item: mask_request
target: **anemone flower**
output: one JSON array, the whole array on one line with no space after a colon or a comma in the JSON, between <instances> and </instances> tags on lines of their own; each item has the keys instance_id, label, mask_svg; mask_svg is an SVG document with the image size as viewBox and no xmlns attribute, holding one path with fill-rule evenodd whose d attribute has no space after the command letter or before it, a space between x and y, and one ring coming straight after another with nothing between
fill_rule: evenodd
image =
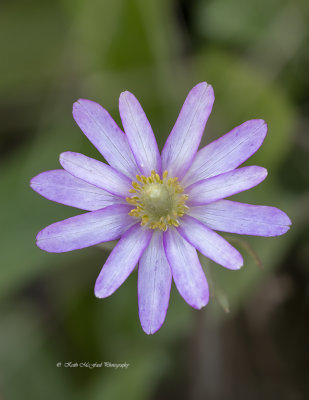
<instances>
[{"instance_id":1,"label":"anemone flower","mask_svg":"<svg viewBox=\"0 0 309 400\"><path fill-rule=\"evenodd\" d=\"M283 235L289 228L290 220L284 212L273 207L240 203L225 198L254 187L266 178L267 170L256 165L237 168L260 147L266 135L267 127L264 121L259 119L247 121L198 151L201 138L214 101L213 87L204 82L198 84L189 92L174 126L160 154L152 128L140 104L134 95L127 91L120 94L119 107L124 133L117 125L106 110L93 101L81 99L73 105L73 117L83 132L108 163L93 159L79 153L65 152L59 156L62 169L43 172L31 180L31 186L36 192L50 200L87 211L87 212L50 225L37 234L37 244L43 251L59 253L79 249L105 242L120 239L106 261L95 283L95 294L99 299L109 296L119 288L138 264L138 300L139 316L143 330L148 334L156 332L164 322L168 307L172 278L181 296L190 306L199 309L208 303L209 293L207 281L198 257L197 250L205 256L228 269L237 270L244 264L240 253L215 231L229 232L243 235L270 236Z\"/></svg>"}]
</instances>

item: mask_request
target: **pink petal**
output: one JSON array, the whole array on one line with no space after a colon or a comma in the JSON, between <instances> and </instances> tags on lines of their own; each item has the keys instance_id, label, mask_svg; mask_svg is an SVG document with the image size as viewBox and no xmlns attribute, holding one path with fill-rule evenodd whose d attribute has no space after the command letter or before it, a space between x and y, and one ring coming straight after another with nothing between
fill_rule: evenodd
<instances>
[{"instance_id":1,"label":"pink petal","mask_svg":"<svg viewBox=\"0 0 309 400\"><path fill-rule=\"evenodd\" d=\"M73 176L66 171L61 169L57 170L46 171L32 178L30 184L31 188L42 196L52 201L73 207L89 211L92 211L100 209L116 203L122 203L125 201L99 188Z\"/></svg>"},{"instance_id":2,"label":"pink petal","mask_svg":"<svg viewBox=\"0 0 309 400\"><path fill-rule=\"evenodd\" d=\"M121 94L119 100L119 108L123 126L136 161L139 168L145 176L150 176L153 169L160 174L161 172L161 162L160 155L155 137L150 124L140 104L134 95L127 91L122 93Z\"/></svg>"},{"instance_id":3,"label":"pink petal","mask_svg":"<svg viewBox=\"0 0 309 400\"><path fill-rule=\"evenodd\" d=\"M181 220L181 225L177 228L179 232L187 241L204 255L219 264L230 269L240 269L243 264L243 260L241 254L224 239L216 233L194 218L186 215Z\"/></svg>"},{"instance_id":4,"label":"pink petal","mask_svg":"<svg viewBox=\"0 0 309 400\"><path fill-rule=\"evenodd\" d=\"M86 213L72 217L62 221L57 222L48 226L38 233L37 238L37 246L43 250L50 252L60 253L83 248L98 244L104 242L117 239L136 221L128 214L131 208L129 205L111 205L103 209Z\"/></svg>"},{"instance_id":5,"label":"pink petal","mask_svg":"<svg viewBox=\"0 0 309 400\"><path fill-rule=\"evenodd\" d=\"M248 166L218 175L195 183L184 190L189 195L188 204L190 206L194 206L201 205L213 202L217 200L225 198L249 189L261 183L267 177L267 170L264 168L256 166Z\"/></svg>"},{"instance_id":6,"label":"pink petal","mask_svg":"<svg viewBox=\"0 0 309 400\"><path fill-rule=\"evenodd\" d=\"M96 297L103 298L110 296L113 292L117 290L132 272L139 260L145 249L149 245L153 231L141 227L140 224L136 224L124 234L111 253L104 265L97 279L95 286L95 293Z\"/></svg>"},{"instance_id":7,"label":"pink petal","mask_svg":"<svg viewBox=\"0 0 309 400\"><path fill-rule=\"evenodd\" d=\"M207 84L205 81L195 86L189 93L185 101L175 124L166 142L162 152L162 170L168 170L170 177L177 177L181 179L189 168L196 154L206 123L211 112L214 100L214 95L212 86Z\"/></svg>"},{"instance_id":8,"label":"pink petal","mask_svg":"<svg viewBox=\"0 0 309 400\"><path fill-rule=\"evenodd\" d=\"M246 204L225 200L221 200L216 202L202 206L196 207L191 207L188 214L194 217L210 228L215 230L239 234L262 236L268 237L281 235L285 233L289 230L291 222L288 216L282 211L274 207Z\"/></svg>"},{"instance_id":9,"label":"pink petal","mask_svg":"<svg viewBox=\"0 0 309 400\"><path fill-rule=\"evenodd\" d=\"M143 330L148 334L152 334L159 330L165 319L166 313L168 308L172 277L170 267L166 258L163 243L163 236L162 231L155 230L153 234L152 239L142 256L139 263L138 274L138 293L139 315Z\"/></svg>"},{"instance_id":10,"label":"pink petal","mask_svg":"<svg viewBox=\"0 0 309 400\"><path fill-rule=\"evenodd\" d=\"M209 293L207 281L204 273L199 261L195 248L184 239L180 235L175 229L169 228L164 234L164 246L167 258L171 268L176 287L181 295L188 304L193 307L199 309L206 305L209 299Z\"/></svg>"},{"instance_id":11,"label":"pink petal","mask_svg":"<svg viewBox=\"0 0 309 400\"><path fill-rule=\"evenodd\" d=\"M256 120L250 120L235 128L230 132L209 144L197 152L196 156L190 168L182 181L183 186L187 186L197 181L227 172L236 168L256 152L261 145L266 135L267 130L267 126L263 120L258 119Z\"/></svg>"},{"instance_id":12,"label":"pink petal","mask_svg":"<svg viewBox=\"0 0 309 400\"><path fill-rule=\"evenodd\" d=\"M134 179L136 174L139 173L131 150L126 137L106 110L98 104L92 101L83 99L79 99L73 106L73 117L83 132L94 146L96 147L110 165L124 174Z\"/></svg>"},{"instance_id":13,"label":"pink petal","mask_svg":"<svg viewBox=\"0 0 309 400\"><path fill-rule=\"evenodd\" d=\"M65 152L60 155L60 163L65 170L77 178L81 179L86 182L105 190L110 193L123 198L129 196L129 190L131 186L131 182L129 178L108 165L79 153L69 152Z\"/></svg>"}]
</instances>

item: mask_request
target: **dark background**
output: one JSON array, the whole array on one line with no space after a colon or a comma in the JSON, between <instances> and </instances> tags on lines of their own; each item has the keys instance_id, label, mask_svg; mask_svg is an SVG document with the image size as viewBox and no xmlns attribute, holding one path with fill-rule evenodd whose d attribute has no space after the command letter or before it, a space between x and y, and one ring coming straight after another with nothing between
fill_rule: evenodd
<instances>
[{"instance_id":1,"label":"dark background","mask_svg":"<svg viewBox=\"0 0 309 400\"><path fill-rule=\"evenodd\" d=\"M306 0L173 0L28 0L2 1L0 7L0 203L1 224L0 235L0 399L127 399L131 400L200 399L263 399L300 400L309 398L309 366L308 204L309 46L308 42L309 4ZM35 247L35 235L46 225L79 213L77 210L50 202L30 190L28 185L31 177L45 170L59 168L58 154L71 149L99 159L100 156L78 129L71 116L72 103L81 96L102 103L119 124L118 98L121 91L130 90L139 98L152 125L161 149L173 125L187 93L198 81L206 81L214 86L216 101L202 141L206 144L250 118L264 118L269 126L268 135L262 147L249 163L267 167L269 174L268 179L256 188L235 197L241 201L278 206L292 218L292 228L286 235L276 238L257 238L225 235L244 254L245 266L238 272L229 271L202 258L212 294L209 306L198 312L188 306L173 287L167 318L161 330L153 336L147 336L140 327L137 309L136 273L110 298L103 300L96 299L93 292L95 280L108 254L107 245L63 254L48 254ZM68 361L129 363L127 370L74 368L63 366Z\"/></svg>"}]
</instances>

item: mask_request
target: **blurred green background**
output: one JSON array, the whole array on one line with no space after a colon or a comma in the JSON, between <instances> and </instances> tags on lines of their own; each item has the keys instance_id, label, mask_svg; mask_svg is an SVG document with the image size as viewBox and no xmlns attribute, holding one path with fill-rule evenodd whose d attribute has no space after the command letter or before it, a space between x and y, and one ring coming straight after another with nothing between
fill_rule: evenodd
<instances>
[{"instance_id":1,"label":"blurred green background","mask_svg":"<svg viewBox=\"0 0 309 400\"><path fill-rule=\"evenodd\" d=\"M309 332L308 211L309 41L309 3L304 0L68 0L2 0L0 7L0 136L1 143L0 176L1 185L0 361L0 399L151 399L215 399L308 399ZM226 236L244 255L245 267L238 272L228 271L202 258L213 295L208 306L198 313L188 306L173 287L165 325L153 336L146 336L139 325L135 271L113 296L104 300L96 299L93 292L95 280L108 254L106 247L97 247L64 254L48 254L35 247L35 234L47 225L81 212L77 210L50 202L29 189L29 178L45 170L59 168L58 155L65 150L77 151L100 160L99 155L79 130L71 115L72 102L81 97L100 102L120 124L117 99L121 91L131 90L141 102L162 148L188 91L199 81L206 81L214 86L216 101L202 141L204 145L250 118L264 118L269 126L268 135L261 149L248 162L269 168L269 177L259 187L234 197L240 201L277 206L286 212L294 222L292 228L284 237L262 238ZM128 362L128 369L65 367L64 362ZM264 266L259 268L257 255Z\"/></svg>"}]
</instances>

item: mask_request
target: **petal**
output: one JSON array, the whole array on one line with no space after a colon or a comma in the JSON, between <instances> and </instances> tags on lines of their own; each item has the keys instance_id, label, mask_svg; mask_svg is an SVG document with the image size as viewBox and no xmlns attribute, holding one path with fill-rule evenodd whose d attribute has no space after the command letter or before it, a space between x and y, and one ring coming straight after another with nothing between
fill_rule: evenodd
<instances>
[{"instance_id":1,"label":"petal","mask_svg":"<svg viewBox=\"0 0 309 400\"><path fill-rule=\"evenodd\" d=\"M185 187L197 181L227 172L236 168L256 152L261 145L267 133L267 126L265 122L259 118L255 120L250 120L235 128L230 132L199 150L191 166L182 182Z\"/></svg>"},{"instance_id":2,"label":"petal","mask_svg":"<svg viewBox=\"0 0 309 400\"><path fill-rule=\"evenodd\" d=\"M148 334L152 334L159 330L165 319L169 301L172 277L171 270L166 257L163 245L163 236L162 231L155 230L153 234L152 239L142 256L139 263L138 274L138 294L139 316L143 330Z\"/></svg>"},{"instance_id":3,"label":"petal","mask_svg":"<svg viewBox=\"0 0 309 400\"><path fill-rule=\"evenodd\" d=\"M143 228L138 224L136 224L124 234L109 256L102 269L97 279L95 286L95 293L96 297L103 298L110 296L114 291L118 289L127 278L133 270L138 262L143 252L147 246L151 238L153 232L151 230Z\"/></svg>"},{"instance_id":4,"label":"petal","mask_svg":"<svg viewBox=\"0 0 309 400\"><path fill-rule=\"evenodd\" d=\"M220 231L233 233L268 237L281 235L285 233L289 230L291 222L288 216L282 211L274 207L245 204L227 200L221 200L210 204L202 206L190 208L188 213L212 229Z\"/></svg>"},{"instance_id":5,"label":"petal","mask_svg":"<svg viewBox=\"0 0 309 400\"><path fill-rule=\"evenodd\" d=\"M110 193L124 198L128 196L131 183L130 179L110 166L99 161L78 153L70 152L65 152L61 154L59 159L60 163L64 169L75 177L80 179L107 191Z\"/></svg>"},{"instance_id":6,"label":"petal","mask_svg":"<svg viewBox=\"0 0 309 400\"><path fill-rule=\"evenodd\" d=\"M211 112L214 100L214 95L212 86L207 84L205 81L195 86L189 93L185 101L175 124L166 142L162 151L162 170L168 170L170 176L175 177L182 178L190 166L196 154L206 123Z\"/></svg>"},{"instance_id":7,"label":"petal","mask_svg":"<svg viewBox=\"0 0 309 400\"><path fill-rule=\"evenodd\" d=\"M64 170L56 170L46 171L32 178L30 184L31 188L42 196L52 201L85 210L90 211L98 210L110 205L111 205L125 201L101 189L87 183L73 176Z\"/></svg>"},{"instance_id":8,"label":"petal","mask_svg":"<svg viewBox=\"0 0 309 400\"><path fill-rule=\"evenodd\" d=\"M150 124L140 104L134 95L127 91L120 94L119 105L120 114L123 126L128 139L129 144L133 152L138 166L144 175L149 176L151 175L151 171L154 170L160 174L161 172L161 162L160 155L155 137Z\"/></svg>"},{"instance_id":9,"label":"petal","mask_svg":"<svg viewBox=\"0 0 309 400\"><path fill-rule=\"evenodd\" d=\"M109 206L100 210L90 212L72 217L62 221L57 222L48 226L38 233L37 238L37 246L43 250L50 252L60 253L88 247L99 243L118 239L135 221L132 217L128 215L131 207L128 205L119 205Z\"/></svg>"},{"instance_id":10,"label":"petal","mask_svg":"<svg viewBox=\"0 0 309 400\"><path fill-rule=\"evenodd\" d=\"M73 116L80 128L90 141L98 150L109 164L113 167L133 179L138 172L138 170L134 158L126 137L106 110L101 106L99 104L89 100L79 99L73 106Z\"/></svg>"},{"instance_id":11,"label":"petal","mask_svg":"<svg viewBox=\"0 0 309 400\"><path fill-rule=\"evenodd\" d=\"M176 286L180 294L189 305L195 308L200 309L208 303L209 297L209 293L207 281L203 270L200 264L195 248L180 236L178 232L173 228L169 228L164 234L163 238L166 255L172 271L172 275Z\"/></svg>"},{"instance_id":12,"label":"petal","mask_svg":"<svg viewBox=\"0 0 309 400\"><path fill-rule=\"evenodd\" d=\"M219 264L230 269L240 269L243 264L243 259L240 253L224 239L216 233L194 218L187 215L181 219L181 225L177 228L180 234L190 243L195 247L204 255Z\"/></svg>"},{"instance_id":13,"label":"petal","mask_svg":"<svg viewBox=\"0 0 309 400\"><path fill-rule=\"evenodd\" d=\"M200 181L188 187L185 191L189 195L188 204L190 206L207 204L217 200L225 198L249 189L257 185L265 179L267 175L267 170L264 168L256 166L249 166L238 169L213 177Z\"/></svg>"}]
</instances>

